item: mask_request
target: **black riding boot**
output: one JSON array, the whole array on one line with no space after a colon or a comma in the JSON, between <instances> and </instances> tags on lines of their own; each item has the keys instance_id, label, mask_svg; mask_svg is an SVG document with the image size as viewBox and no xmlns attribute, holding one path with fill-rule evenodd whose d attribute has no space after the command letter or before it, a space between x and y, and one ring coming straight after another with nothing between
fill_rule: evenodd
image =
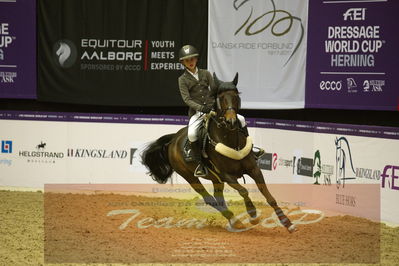
<instances>
[{"instance_id":1,"label":"black riding boot","mask_svg":"<svg viewBox=\"0 0 399 266\"><path fill-rule=\"evenodd\" d=\"M194 160L194 161L198 162L198 166L196 168L194 172L194 176L199 177L204 177L208 174L207 170L202 161L200 146L199 140L194 142L190 142L191 150L191 154Z\"/></svg>"},{"instance_id":2,"label":"black riding boot","mask_svg":"<svg viewBox=\"0 0 399 266\"><path fill-rule=\"evenodd\" d=\"M254 155L256 158L257 159L258 159L266 152L261 148L253 146L252 150ZM245 127L242 127L242 130L245 136L248 137L249 135L248 129L246 125Z\"/></svg>"}]
</instances>

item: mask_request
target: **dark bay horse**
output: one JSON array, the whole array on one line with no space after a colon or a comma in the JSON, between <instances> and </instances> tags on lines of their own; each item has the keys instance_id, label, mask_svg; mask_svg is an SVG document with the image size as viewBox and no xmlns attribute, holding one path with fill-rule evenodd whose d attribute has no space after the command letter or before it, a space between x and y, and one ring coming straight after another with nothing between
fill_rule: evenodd
<instances>
[{"instance_id":1,"label":"dark bay horse","mask_svg":"<svg viewBox=\"0 0 399 266\"><path fill-rule=\"evenodd\" d=\"M252 140L241 131L237 116L240 106L240 99L237 87L238 77L238 72L232 82L221 82L214 73L215 84L218 88L216 98L216 115L210 116L207 131L209 140L205 149L208 159L209 174L204 178L212 181L214 188L213 196L208 192L198 178L193 175L197 162L186 162L183 155L182 147L187 135L187 127L183 128L176 133L163 136L146 147L142 154L142 161L155 181L165 184L174 170L187 181L195 191L201 195L206 203L219 211L229 222L231 227L238 230L246 228L240 220L235 219L233 214L226 205L223 193L225 183L235 189L243 198L252 224L259 224L260 218L246 188L237 182L245 174L254 179L259 190L266 199L268 204L273 207L282 225L286 227L290 233L295 231L295 227L277 204L267 187L262 173L252 152Z\"/></svg>"}]
</instances>

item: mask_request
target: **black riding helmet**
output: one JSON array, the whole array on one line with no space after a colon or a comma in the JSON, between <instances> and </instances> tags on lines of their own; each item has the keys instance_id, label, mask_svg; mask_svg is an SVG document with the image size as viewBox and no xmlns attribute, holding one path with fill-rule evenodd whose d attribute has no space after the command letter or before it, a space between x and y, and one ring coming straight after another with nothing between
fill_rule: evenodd
<instances>
[{"instance_id":1,"label":"black riding helmet","mask_svg":"<svg viewBox=\"0 0 399 266\"><path fill-rule=\"evenodd\" d=\"M193 57L198 57L199 55L198 51L194 46L190 45L184 45L179 51L179 61Z\"/></svg>"}]
</instances>

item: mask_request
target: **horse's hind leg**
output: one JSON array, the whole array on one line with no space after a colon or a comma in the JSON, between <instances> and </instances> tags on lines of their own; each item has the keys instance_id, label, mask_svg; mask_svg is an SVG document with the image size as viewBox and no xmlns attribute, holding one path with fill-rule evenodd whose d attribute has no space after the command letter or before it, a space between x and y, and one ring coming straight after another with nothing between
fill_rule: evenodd
<instances>
[{"instance_id":1,"label":"horse's hind leg","mask_svg":"<svg viewBox=\"0 0 399 266\"><path fill-rule=\"evenodd\" d=\"M227 211L228 215L224 215L224 217L225 217L229 220L234 216L233 214L228 208L226 204L223 192L224 192L224 183L223 183L216 181L213 180L214 192L214 197L220 206Z\"/></svg>"},{"instance_id":2,"label":"horse's hind leg","mask_svg":"<svg viewBox=\"0 0 399 266\"><path fill-rule=\"evenodd\" d=\"M229 220L234 216L232 212L228 209L225 203L224 204L220 204L218 200L210 194L208 192L198 178L197 178L193 176L192 178L186 178L185 176L186 181L190 184L193 189L202 196L206 204L210 205L211 206L220 212L225 218Z\"/></svg>"}]
</instances>

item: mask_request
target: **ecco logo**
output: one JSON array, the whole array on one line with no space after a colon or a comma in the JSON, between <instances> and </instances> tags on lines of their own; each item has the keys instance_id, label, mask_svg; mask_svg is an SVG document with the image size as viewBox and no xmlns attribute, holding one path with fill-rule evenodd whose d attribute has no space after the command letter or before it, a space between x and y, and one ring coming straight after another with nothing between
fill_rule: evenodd
<instances>
[{"instance_id":1,"label":"ecco logo","mask_svg":"<svg viewBox=\"0 0 399 266\"><path fill-rule=\"evenodd\" d=\"M343 14L344 20L344 21L351 20L360 21L365 20L366 10L366 8L350 8Z\"/></svg>"},{"instance_id":2,"label":"ecco logo","mask_svg":"<svg viewBox=\"0 0 399 266\"><path fill-rule=\"evenodd\" d=\"M336 90L338 91L342 89L342 81L321 81L320 84L320 89L323 90L332 90L332 91Z\"/></svg>"}]
</instances>

